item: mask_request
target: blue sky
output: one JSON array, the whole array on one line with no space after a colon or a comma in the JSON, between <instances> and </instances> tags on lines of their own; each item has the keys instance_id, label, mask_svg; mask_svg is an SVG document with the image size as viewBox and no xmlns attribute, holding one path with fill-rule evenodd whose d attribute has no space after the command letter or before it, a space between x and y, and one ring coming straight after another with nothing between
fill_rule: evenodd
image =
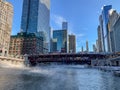
<instances>
[{"instance_id":1,"label":"blue sky","mask_svg":"<svg viewBox=\"0 0 120 90\"><path fill-rule=\"evenodd\" d=\"M51 16L50 25L52 28L53 29L61 29L62 23L63 21L67 21L69 24L69 32L70 34L74 34L76 35L77 47L77 51L79 51L81 50L81 46L84 46L84 50L85 49L85 45L87 39L89 43L89 47L91 51L92 50L92 46L95 42L97 38L97 27L99 23L99 22L98 18L101 13L101 9L103 5L112 5L114 10L115 8L119 13L120 11L120 0L51 0L51 10L50 8ZM21 16L22 8L22 4L23 0L6 0L12 3L14 7L13 28L12 26L12 35L15 34L20 31Z\"/></svg>"}]
</instances>

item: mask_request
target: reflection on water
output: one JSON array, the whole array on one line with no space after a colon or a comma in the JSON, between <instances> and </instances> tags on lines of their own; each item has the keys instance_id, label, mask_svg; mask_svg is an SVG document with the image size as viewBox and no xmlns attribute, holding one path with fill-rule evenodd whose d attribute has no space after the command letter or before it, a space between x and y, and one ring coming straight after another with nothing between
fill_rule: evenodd
<instances>
[{"instance_id":1,"label":"reflection on water","mask_svg":"<svg viewBox=\"0 0 120 90\"><path fill-rule=\"evenodd\" d=\"M93 69L86 69L80 66L73 66L75 65L67 66L60 65L58 66L47 66L35 67L31 69L24 69L26 70L20 69L6 69L0 68L0 90L120 90L120 79L119 77L115 77L113 76L109 73L103 72Z\"/></svg>"}]
</instances>

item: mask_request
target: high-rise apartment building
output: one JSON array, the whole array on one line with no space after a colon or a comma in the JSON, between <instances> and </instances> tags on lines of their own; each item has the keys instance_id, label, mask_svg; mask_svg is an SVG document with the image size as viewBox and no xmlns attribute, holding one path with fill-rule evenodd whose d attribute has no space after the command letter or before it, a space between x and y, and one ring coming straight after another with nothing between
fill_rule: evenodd
<instances>
[{"instance_id":1,"label":"high-rise apartment building","mask_svg":"<svg viewBox=\"0 0 120 90\"><path fill-rule=\"evenodd\" d=\"M68 36L69 40L69 52L72 53L76 53L76 39L75 35L70 35Z\"/></svg>"},{"instance_id":2,"label":"high-rise apartment building","mask_svg":"<svg viewBox=\"0 0 120 90\"><path fill-rule=\"evenodd\" d=\"M12 4L11 4L8 2L4 0L0 0L0 55L5 56L9 55L8 54L9 48L10 38L12 26L13 14L13 8Z\"/></svg>"},{"instance_id":3,"label":"high-rise apartment building","mask_svg":"<svg viewBox=\"0 0 120 90\"><path fill-rule=\"evenodd\" d=\"M62 52L68 53L66 52L68 51L67 38L68 37L67 34L68 36L67 30L54 30L53 33L53 39L57 39L57 51Z\"/></svg>"},{"instance_id":4,"label":"high-rise apartment building","mask_svg":"<svg viewBox=\"0 0 120 90\"><path fill-rule=\"evenodd\" d=\"M25 32L30 33L34 33L38 36L44 37L43 38L44 42L43 49L44 47L44 52L46 52L50 51L50 28L49 24L50 18L50 0L23 0L23 7L22 16L21 25L21 29Z\"/></svg>"},{"instance_id":5,"label":"high-rise apartment building","mask_svg":"<svg viewBox=\"0 0 120 90\"><path fill-rule=\"evenodd\" d=\"M104 43L105 47L105 50L103 51L109 52L110 50L110 46L108 38L109 38L108 30L107 26L109 19L109 10L112 9L112 5L105 5L107 6L103 6L102 11L103 25L104 35L104 39L105 45Z\"/></svg>"}]
</instances>

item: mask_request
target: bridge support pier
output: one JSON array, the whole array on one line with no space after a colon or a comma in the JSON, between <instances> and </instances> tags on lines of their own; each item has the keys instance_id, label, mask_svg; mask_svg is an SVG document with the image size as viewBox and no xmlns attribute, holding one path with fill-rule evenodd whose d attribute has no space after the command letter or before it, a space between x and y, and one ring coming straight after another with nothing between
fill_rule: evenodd
<instances>
[{"instance_id":1,"label":"bridge support pier","mask_svg":"<svg viewBox=\"0 0 120 90\"><path fill-rule=\"evenodd\" d=\"M24 56L24 65L28 67L30 66L30 63L28 59L28 55L26 53Z\"/></svg>"}]
</instances>

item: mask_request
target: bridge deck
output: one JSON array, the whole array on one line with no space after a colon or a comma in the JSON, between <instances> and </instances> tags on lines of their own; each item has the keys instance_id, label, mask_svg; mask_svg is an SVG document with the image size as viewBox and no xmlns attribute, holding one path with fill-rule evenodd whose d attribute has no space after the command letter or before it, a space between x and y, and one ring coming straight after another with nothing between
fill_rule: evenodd
<instances>
[{"instance_id":1,"label":"bridge deck","mask_svg":"<svg viewBox=\"0 0 120 90\"><path fill-rule=\"evenodd\" d=\"M29 59L31 63L35 63L48 62L63 62L70 63L68 62L72 63L70 62L75 63L73 62L78 63L86 63L86 64L90 63L92 59L101 59L107 57L105 55L99 54L70 54L63 53L59 54L48 54L34 55L28 56L28 60Z\"/></svg>"}]
</instances>

